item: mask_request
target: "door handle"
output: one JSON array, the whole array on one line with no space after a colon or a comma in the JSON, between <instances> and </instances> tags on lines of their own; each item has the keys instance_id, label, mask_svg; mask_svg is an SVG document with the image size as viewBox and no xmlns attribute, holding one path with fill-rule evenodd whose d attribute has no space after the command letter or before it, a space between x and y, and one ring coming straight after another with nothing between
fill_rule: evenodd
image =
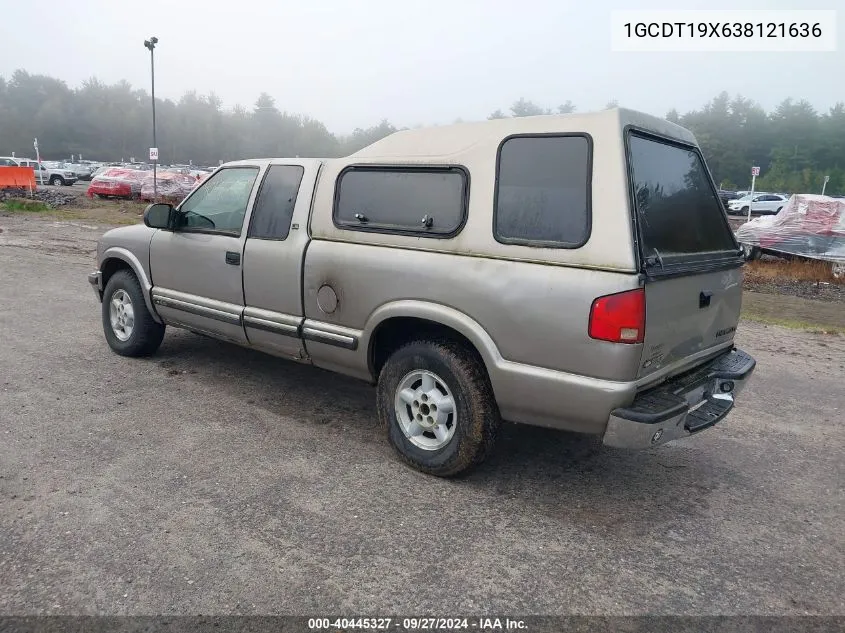
<instances>
[{"instance_id":1,"label":"door handle","mask_svg":"<svg viewBox=\"0 0 845 633\"><path fill-rule=\"evenodd\" d=\"M702 309L710 306L712 296L713 292L707 292L701 291L699 298L699 305L700 309Z\"/></svg>"},{"instance_id":2,"label":"door handle","mask_svg":"<svg viewBox=\"0 0 845 633\"><path fill-rule=\"evenodd\" d=\"M226 264L236 265L240 265L240 253L231 251L227 251L225 256Z\"/></svg>"}]
</instances>

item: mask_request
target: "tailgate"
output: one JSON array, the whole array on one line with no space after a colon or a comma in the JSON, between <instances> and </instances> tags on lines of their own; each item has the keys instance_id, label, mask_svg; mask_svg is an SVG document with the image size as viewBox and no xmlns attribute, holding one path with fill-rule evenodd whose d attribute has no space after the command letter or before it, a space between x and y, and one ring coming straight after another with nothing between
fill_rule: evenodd
<instances>
[{"instance_id":1,"label":"tailgate","mask_svg":"<svg viewBox=\"0 0 845 633\"><path fill-rule=\"evenodd\" d=\"M666 279L655 279L646 283L646 325L642 356L637 377L646 376L662 368L710 349L714 352L732 342L739 320L741 308L742 276L741 268ZM681 364L677 373L694 363ZM704 358L698 358L699 362L705 362L707 354Z\"/></svg>"},{"instance_id":2,"label":"tailgate","mask_svg":"<svg viewBox=\"0 0 845 633\"><path fill-rule=\"evenodd\" d=\"M701 154L695 146L637 131L630 131L626 137L632 208L642 272L645 282L645 331L638 377L646 376L672 364L677 365L672 374L708 360L707 349L714 352L731 344L739 320L741 304L743 258Z\"/></svg>"}]
</instances>

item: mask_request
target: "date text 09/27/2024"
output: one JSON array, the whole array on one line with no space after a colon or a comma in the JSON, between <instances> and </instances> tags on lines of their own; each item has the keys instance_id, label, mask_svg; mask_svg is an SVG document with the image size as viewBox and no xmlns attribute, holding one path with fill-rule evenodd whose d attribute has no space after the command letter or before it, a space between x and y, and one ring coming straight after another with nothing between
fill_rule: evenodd
<instances>
[{"instance_id":1,"label":"date text 09/27/2024","mask_svg":"<svg viewBox=\"0 0 845 633\"><path fill-rule=\"evenodd\" d=\"M527 630L526 624L523 620L517 619L491 617L463 618L414 617L398 618L361 617L340 618L309 618L308 623L308 629L312 631L326 631L331 632L353 630L389 630L412 631L436 631L459 630L492 631L507 630Z\"/></svg>"}]
</instances>

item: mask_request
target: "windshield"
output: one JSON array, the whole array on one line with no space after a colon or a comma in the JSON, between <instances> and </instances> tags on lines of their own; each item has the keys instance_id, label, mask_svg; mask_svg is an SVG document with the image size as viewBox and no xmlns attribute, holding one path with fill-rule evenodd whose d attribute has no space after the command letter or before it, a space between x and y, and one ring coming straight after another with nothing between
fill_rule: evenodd
<instances>
[{"instance_id":1,"label":"windshield","mask_svg":"<svg viewBox=\"0 0 845 633\"><path fill-rule=\"evenodd\" d=\"M629 138L629 157L634 198L640 231L643 255L647 257L682 256L697 253L736 251L736 245L719 200L700 154L694 148L676 145L632 132Z\"/></svg>"}]
</instances>

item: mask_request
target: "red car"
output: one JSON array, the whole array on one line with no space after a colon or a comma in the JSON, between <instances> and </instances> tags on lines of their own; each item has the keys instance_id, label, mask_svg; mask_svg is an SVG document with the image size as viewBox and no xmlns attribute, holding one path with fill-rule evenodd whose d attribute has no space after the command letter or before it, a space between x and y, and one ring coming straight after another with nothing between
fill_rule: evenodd
<instances>
[{"instance_id":1,"label":"red car","mask_svg":"<svg viewBox=\"0 0 845 633\"><path fill-rule=\"evenodd\" d=\"M114 198L136 198L140 196L142 183L146 175L145 171L115 167L104 171L93 178L86 193L90 197L96 196Z\"/></svg>"}]
</instances>

